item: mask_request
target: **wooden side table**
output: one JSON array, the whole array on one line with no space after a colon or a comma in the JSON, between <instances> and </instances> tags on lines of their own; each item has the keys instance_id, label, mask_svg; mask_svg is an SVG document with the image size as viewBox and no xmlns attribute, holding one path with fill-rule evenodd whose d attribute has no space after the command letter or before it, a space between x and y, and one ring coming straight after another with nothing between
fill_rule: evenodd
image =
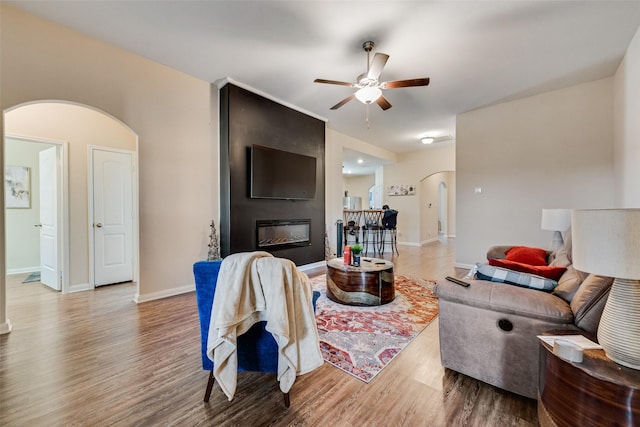
<instances>
[{"instance_id":1,"label":"wooden side table","mask_svg":"<svg viewBox=\"0 0 640 427\"><path fill-rule=\"evenodd\" d=\"M574 363L563 360L554 354L551 346L540 342L540 371L538 401L538 413L540 426L551 426L640 426L640 371L621 366L607 358L603 350L584 350L582 363Z\"/></svg>"},{"instance_id":2,"label":"wooden side table","mask_svg":"<svg viewBox=\"0 0 640 427\"><path fill-rule=\"evenodd\" d=\"M393 263L383 259L362 257L359 267L344 265L343 258L332 259L327 262L327 297L332 300L341 304L352 305L370 306L386 304L394 300L395 295Z\"/></svg>"}]
</instances>

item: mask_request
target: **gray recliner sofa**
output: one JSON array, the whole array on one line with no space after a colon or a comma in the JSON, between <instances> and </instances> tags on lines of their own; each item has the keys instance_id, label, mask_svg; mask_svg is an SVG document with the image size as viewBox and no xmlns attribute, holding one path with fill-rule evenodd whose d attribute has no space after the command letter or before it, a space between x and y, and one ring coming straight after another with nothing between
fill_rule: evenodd
<instances>
[{"instance_id":1,"label":"gray recliner sofa","mask_svg":"<svg viewBox=\"0 0 640 427\"><path fill-rule=\"evenodd\" d=\"M564 246L555 253L548 253L548 259L551 264L567 267L552 293L501 283L482 280L468 280L470 286L466 288L446 280L439 281L435 291L439 299L439 331L441 362L443 366L503 389L531 398L537 398L539 359L539 341L536 336L548 331L569 330L596 335L598 325L613 279L581 272L573 268L571 258L571 238L569 234ZM489 249L486 258L505 258L504 252L511 246L496 246Z\"/></svg>"}]
</instances>

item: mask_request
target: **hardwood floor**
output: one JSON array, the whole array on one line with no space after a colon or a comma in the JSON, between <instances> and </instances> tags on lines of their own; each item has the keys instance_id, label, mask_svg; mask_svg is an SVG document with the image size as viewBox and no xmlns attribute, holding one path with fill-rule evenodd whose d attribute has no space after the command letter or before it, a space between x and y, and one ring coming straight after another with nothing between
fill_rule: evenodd
<instances>
[{"instance_id":1,"label":"hardwood floor","mask_svg":"<svg viewBox=\"0 0 640 427\"><path fill-rule=\"evenodd\" d=\"M166 426L264 426L537 426L536 402L498 389L441 367L439 357L437 320L430 325L368 385L328 364L298 378L291 391L291 408L285 409L274 374L240 373L236 397L230 403L215 384L209 403L202 403L208 373L201 369L198 318L194 292L138 305L131 301L136 288L131 284L110 286L91 291L63 295L43 287L39 282L22 284L25 274L7 277L8 313L13 325L13 332L0 336L0 426ZM400 256L386 255L396 264L396 273L424 279L439 279L449 274L464 275L454 269L455 239L444 243L433 243L421 248L400 246Z\"/></svg>"}]
</instances>

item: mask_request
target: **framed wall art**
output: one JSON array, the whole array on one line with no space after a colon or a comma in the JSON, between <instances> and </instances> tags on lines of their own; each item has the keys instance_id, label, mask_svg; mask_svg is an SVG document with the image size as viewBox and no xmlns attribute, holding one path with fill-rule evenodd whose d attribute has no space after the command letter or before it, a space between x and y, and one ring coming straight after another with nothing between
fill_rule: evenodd
<instances>
[{"instance_id":1,"label":"framed wall art","mask_svg":"<svg viewBox=\"0 0 640 427\"><path fill-rule=\"evenodd\" d=\"M27 209L31 207L31 185L30 178L31 168L24 166L5 166L5 208L18 208Z\"/></svg>"},{"instance_id":2,"label":"framed wall art","mask_svg":"<svg viewBox=\"0 0 640 427\"><path fill-rule=\"evenodd\" d=\"M387 196L397 196L416 195L416 185L391 185L388 189Z\"/></svg>"}]
</instances>

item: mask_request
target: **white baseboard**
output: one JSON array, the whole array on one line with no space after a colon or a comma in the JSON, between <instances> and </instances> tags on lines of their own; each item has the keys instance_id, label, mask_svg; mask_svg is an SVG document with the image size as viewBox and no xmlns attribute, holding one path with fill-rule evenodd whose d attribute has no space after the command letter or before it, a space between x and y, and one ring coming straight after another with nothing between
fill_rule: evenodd
<instances>
[{"instance_id":1,"label":"white baseboard","mask_svg":"<svg viewBox=\"0 0 640 427\"><path fill-rule=\"evenodd\" d=\"M419 246L423 246L431 243L438 242L440 238L436 237L434 238L433 238L421 241Z\"/></svg>"},{"instance_id":2,"label":"white baseboard","mask_svg":"<svg viewBox=\"0 0 640 427\"><path fill-rule=\"evenodd\" d=\"M92 290L95 288L88 283L81 283L79 284L70 284L68 288L68 293L78 292L83 291Z\"/></svg>"},{"instance_id":3,"label":"white baseboard","mask_svg":"<svg viewBox=\"0 0 640 427\"><path fill-rule=\"evenodd\" d=\"M411 242L398 241L396 242L398 246L407 246L420 247L421 245L421 243ZM387 244L389 243L388 241Z\"/></svg>"},{"instance_id":4,"label":"white baseboard","mask_svg":"<svg viewBox=\"0 0 640 427\"><path fill-rule=\"evenodd\" d=\"M154 300L170 297L186 293L195 291L195 283L187 285L168 289L165 290L142 295L138 293L135 295L133 301L137 303L142 303Z\"/></svg>"},{"instance_id":5,"label":"white baseboard","mask_svg":"<svg viewBox=\"0 0 640 427\"><path fill-rule=\"evenodd\" d=\"M11 323L9 319L7 319L7 321L3 323L0 323L0 335L10 333L12 329Z\"/></svg>"},{"instance_id":6,"label":"white baseboard","mask_svg":"<svg viewBox=\"0 0 640 427\"><path fill-rule=\"evenodd\" d=\"M475 265L475 264L457 263L456 264L455 262L454 267L464 269L470 269L474 267Z\"/></svg>"},{"instance_id":7,"label":"white baseboard","mask_svg":"<svg viewBox=\"0 0 640 427\"><path fill-rule=\"evenodd\" d=\"M12 275L29 273L36 272L40 271L40 266L34 266L36 267L17 268L13 269L9 269L6 271L6 275Z\"/></svg>"},{"instance_id":8,"label":"white baseboard","mask_svg":"<svg viewBox=\"0 0 640 427\"><path fill-rule=\"evenodd\" d=\"M296 267L301 271L304 272L318 268L327 266L326 265L326 261L325 260L307 264Z\"/></svg>"}]
</instances>

